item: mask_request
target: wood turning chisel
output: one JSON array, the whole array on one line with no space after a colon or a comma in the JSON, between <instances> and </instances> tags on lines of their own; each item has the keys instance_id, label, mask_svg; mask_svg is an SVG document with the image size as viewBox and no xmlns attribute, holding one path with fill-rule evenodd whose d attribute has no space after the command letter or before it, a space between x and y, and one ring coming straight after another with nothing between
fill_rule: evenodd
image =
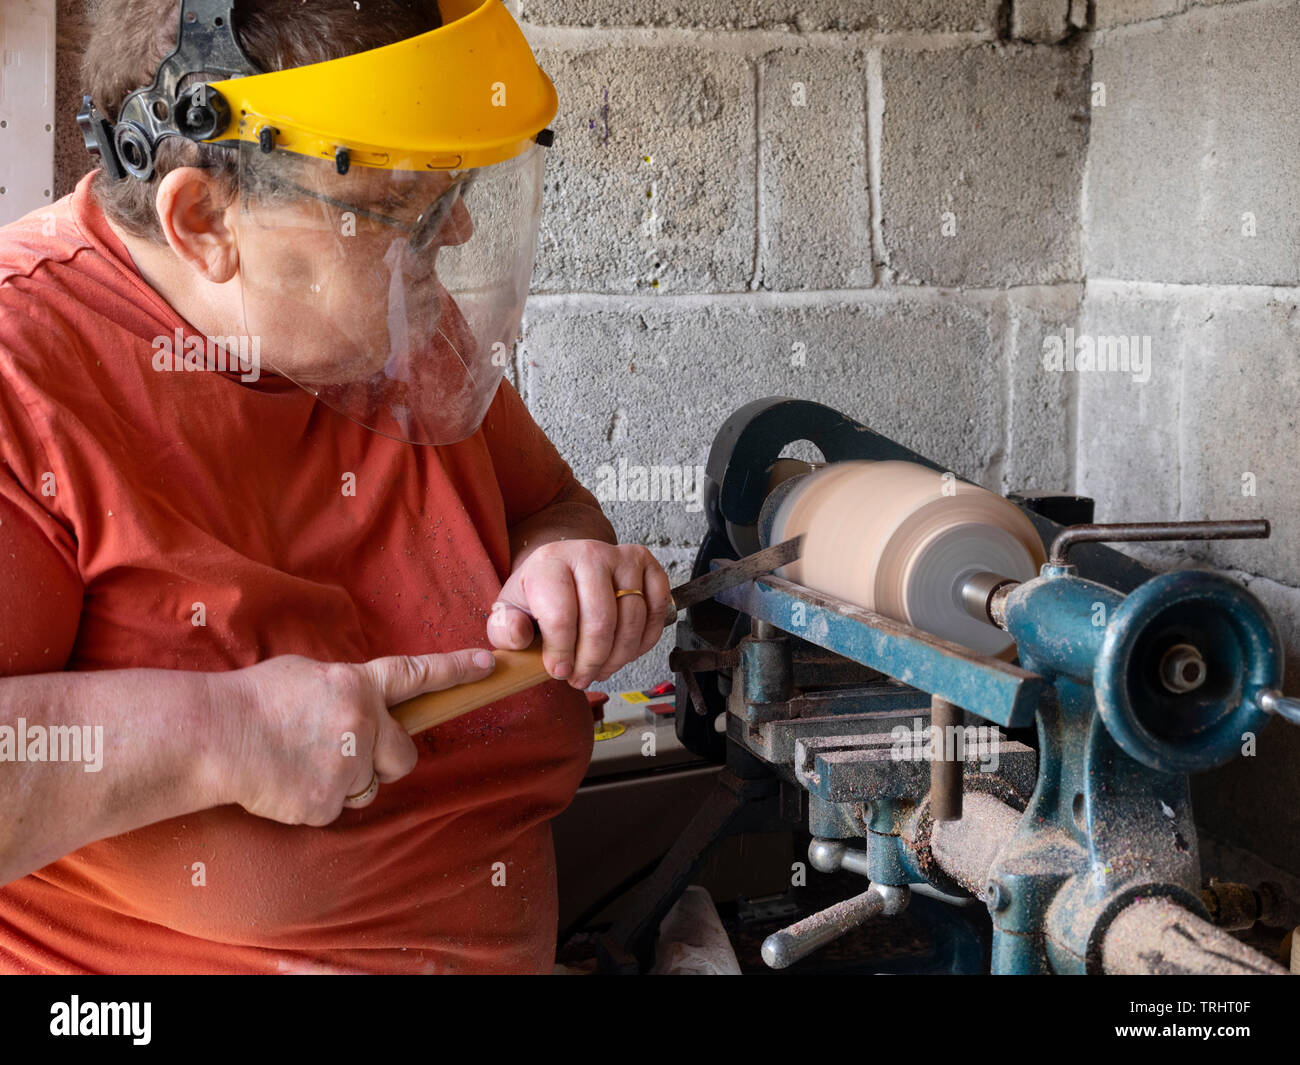
<instances>
[{"instance_id":1,"label":"wood turning chisel","mask_svg":"<svg viewBox=\"0 0 1300 1065\"><path fill-rule=\"evenodd\" d=\"M524 650L495 649L496 666L492 674L483 680L421 695L391 707L392 713L409 734L417 733L552 679L543 665L540 638ZM678 612L798 560L802 546L802 536L797 536L696 578L673 589L670 604L664 618L664 627L675 624Z\"/></svg>"}]
</instances>

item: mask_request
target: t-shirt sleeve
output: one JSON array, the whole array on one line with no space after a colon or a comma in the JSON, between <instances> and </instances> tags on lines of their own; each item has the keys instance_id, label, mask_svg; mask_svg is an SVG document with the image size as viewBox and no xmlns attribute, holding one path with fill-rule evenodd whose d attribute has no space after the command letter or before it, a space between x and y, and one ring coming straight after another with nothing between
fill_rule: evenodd
<instances>
[{"instance_id":1,"label":"t-shirt sleeve","mask_svg":"<svg viewBox=\"0 0 1300 1065\"><path fill-rule=\"evenodd\" d=\"M483 431L504 501L507 523L512 526L544 508L562 494L580 485L571 468L536 422L518 394L508 381L503 381L484 420Z\"/></svg>"},{"instance_id":2,"label":"t-shirt sleeve","mask_svg":"<svg viewBox=\"0 0 1300 1065\"><path fill-rule=\"evenodd\" d=\"M57 495L57 479L10 383L0 373L0 676L62 671L70 657L81 617L83 590L76 563L75 542L61 521L39 501L43 491L52 499Z\"/></svg>"}]
</instances>

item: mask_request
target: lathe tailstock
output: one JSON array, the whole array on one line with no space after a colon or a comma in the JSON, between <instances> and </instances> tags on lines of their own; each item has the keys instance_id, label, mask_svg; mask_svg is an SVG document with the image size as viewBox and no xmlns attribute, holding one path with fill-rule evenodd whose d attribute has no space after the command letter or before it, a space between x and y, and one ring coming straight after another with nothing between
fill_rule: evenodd
<instances>
[{"instance_id":1,"label":"lathe tailstock","mask_svg":"<svg viewBox=\"0 0 1300 1065\"><path fill-rule=\"evenodd\" d=\"M768 937L761 952L768 965L786 967L866 920L901 913L917 893L956 902L978 898L990 913L992 973L1285 972L1214 923L1205 905L1188 776L1236 757L1273 715L1300 721L1296 704L1281 695L1282 653L1274 622L1253 595L1216 573L1188 570L1157 575L1104 542L1268 536L1265 521L1095 526L1090 499L1057 495L997 497L819 403L777 398L745 405L723 424L709 455L705 495L708 529L694 565L694 577L797 533L806 536L802 561L691 608L676 629L677 733L691 750L726 764L714 793L602 942L601 962L608 971L644 969L662 916L693 878L712 844L728 834L806 823L813 868L863 875L865 891ZM797 441L810 441L825 456L824 470L781 457ZM944 971L981 971L949 958Z\"/></svg>"}]
</instances>

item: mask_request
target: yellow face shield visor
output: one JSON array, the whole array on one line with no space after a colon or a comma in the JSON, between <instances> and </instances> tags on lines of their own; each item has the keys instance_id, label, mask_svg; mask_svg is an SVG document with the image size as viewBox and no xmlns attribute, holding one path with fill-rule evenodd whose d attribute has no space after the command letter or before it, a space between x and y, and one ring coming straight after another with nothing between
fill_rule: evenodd
<instances>
[{"instance_id":1,"label":"yellow face shield visor","mask_svg":"<svg viewBox=\"0 0 1300 1065\"><path fill-rule=\"evenodd\" d=\"M171 135L223 146L238 154L238 198L234 221L245 332L258 341L263 368L295 381L335 411L387 436L423 444L452 444L476 431L510 364L535 252L548 124L557 112L557 94L501 0L439 0L443 26L394 44L316 64L261 74L242 51L231 27L233 0L183 0L178 48L161 64L153 85L128 96L116 126L110 126L87 99L79 116L89 148L100 153L110 176L149 178L158 141ZM177 88L193 73L224 74L223 79Z\"/></svg>"},{"instance_id":2,"label":"yellow face shield visor","mask_svg":"<svg viewBox=\"0 0 1300 1065\"><path fill-rule=\"evenodd\" d=\"M536 62L522 32L500 0L438 0L442 26L397 43L320 63L263 73L244 52L235 33L237 0L181 0L178 45L161 63L152 84L129 93L114 124L86 96L77 117L88 151L100 158L110 178L150 178L159 141L171 136L213 144L253 143L265 152L276 150L336 161L342 170L354 164L386 169L405 164L435 170L489 166L524 152L531 143L550 144L548 125L558 109L555 88ZM186 79L199 74L216 80L181 87Z\"/></svg>"},{"instance_id":3,"label":"yellow face shield visor","mask_svg":"<svg viewBox=\"0 0 1300 1065\"><path fill-rule=\"evenodd\" d=\"M522 32L500 0L441 0L443 27L388 46L318 64L212 83L208 89L223 96L230 111L230 124L210 142L237 140L307 156L384 169L400 166L434 170L481 168L525 152L556 114L557 98L551 81L536 63Z\"/></svg>"}]
</instances>

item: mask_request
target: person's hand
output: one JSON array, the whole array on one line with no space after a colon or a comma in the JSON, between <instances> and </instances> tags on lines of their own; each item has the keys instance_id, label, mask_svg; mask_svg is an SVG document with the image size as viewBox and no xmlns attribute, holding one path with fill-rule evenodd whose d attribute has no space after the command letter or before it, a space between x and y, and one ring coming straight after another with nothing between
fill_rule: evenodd
<instances>
[{"instance_id":1,"label":"person's hand","mask_svg":"<svg viewBox=\"0 0 1300 1065\"><path fill-rule=\"evenodd\" d=\"M569 540L550 542L534 550L506 581L488 620L487 635L494 648L523 649L534 640L533 619L541 632L544 664L550 676L568 681L577 690L610 677L616 670L650 650L660 638L671 597L668 576L647 548L637 545L614 545L596 540ZM642 593L615 596L619 590Z\"/></svg>"},{"instance_id":2,"label":"person's hand","mask_svg":"<svg viewBox=\"0 0 1300 1065\"><path fill-rule=\"evenodd\" d=\"M388 711L392 705L421 694L485 678L496 664L489 650L467 649L445 654L382 657L361 664L325 663L298 656L280 656L240 670L208 675L212 713L217 716L216 741L207 761L216 803L236 803L252 814L288 824L326 825L336 820L344 806L357 809L371 803L378 792L372 781L387 785L413 771L418 756L414 742Z\"/></svg>"}]
</instances>

